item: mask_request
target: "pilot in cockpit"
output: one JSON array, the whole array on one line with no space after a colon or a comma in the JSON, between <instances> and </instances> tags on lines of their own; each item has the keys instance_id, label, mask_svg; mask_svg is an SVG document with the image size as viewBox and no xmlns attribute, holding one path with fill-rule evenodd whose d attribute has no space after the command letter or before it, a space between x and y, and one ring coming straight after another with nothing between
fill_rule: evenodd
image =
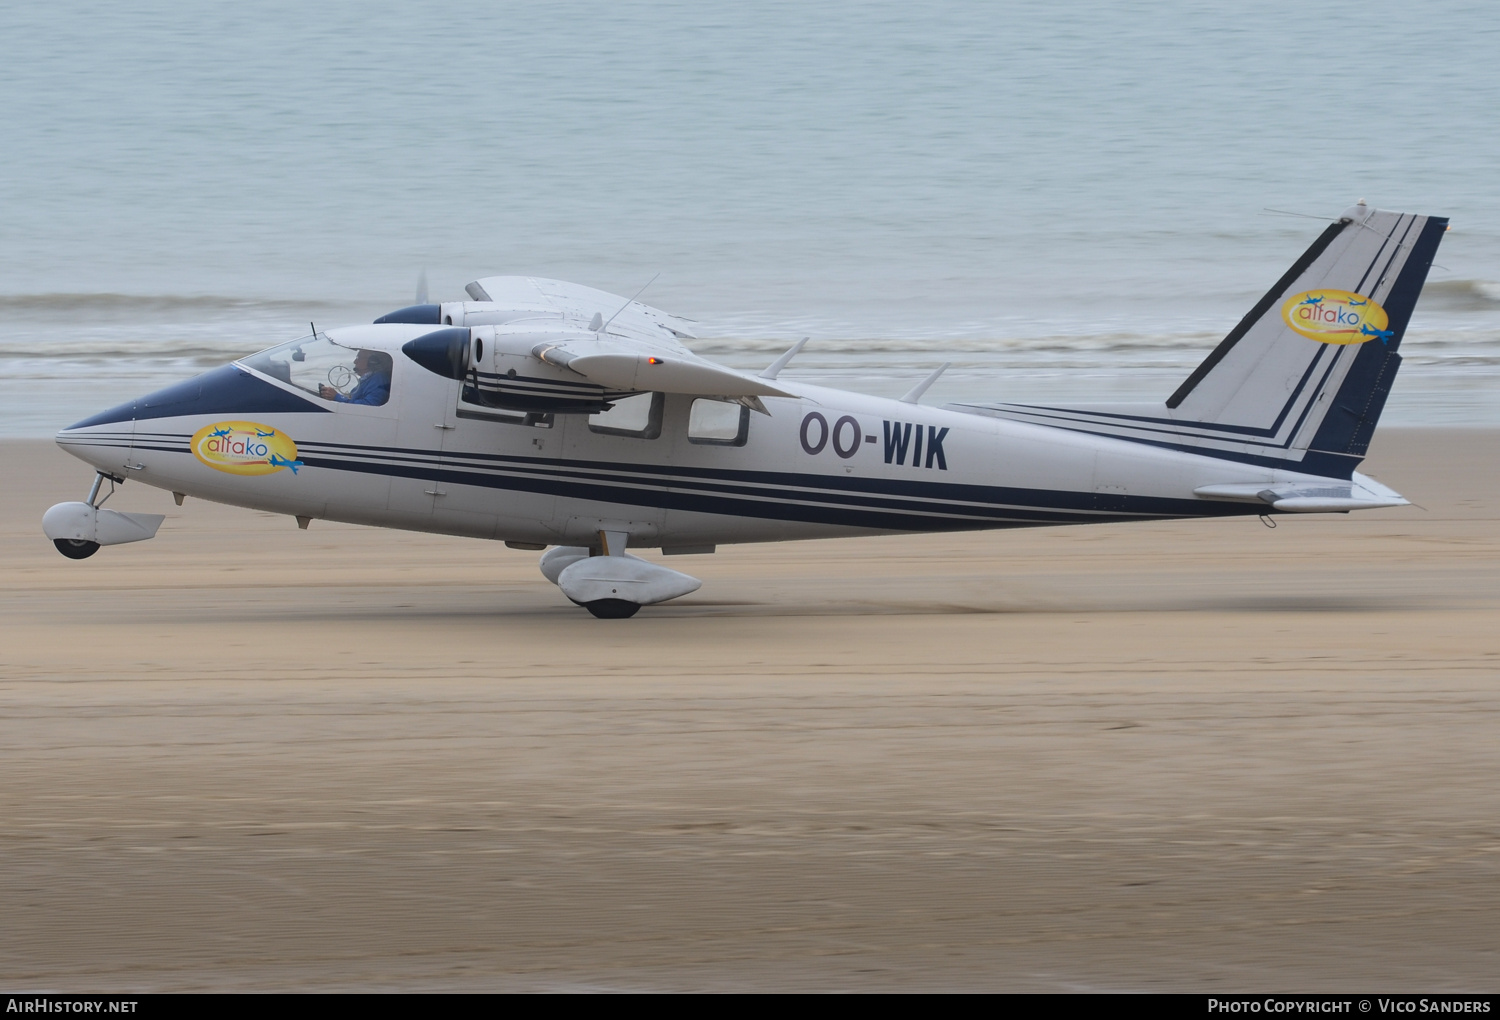
<instances>
[{"instance_id":1,"label":"pilot in cockpit","mask_svg":"<svg viewBox=\"0 0 1500 1020\"><path fill-rule=\"evenodd\" d=\"M345 395L331 385L319 385L319 395L324 398L346 403L375 406L383 405L389 400L393 363L390 355L383 352L362 349L357 352L353 365L354 372L360 381L349 394Z\"/></svg>"}]
</instances>

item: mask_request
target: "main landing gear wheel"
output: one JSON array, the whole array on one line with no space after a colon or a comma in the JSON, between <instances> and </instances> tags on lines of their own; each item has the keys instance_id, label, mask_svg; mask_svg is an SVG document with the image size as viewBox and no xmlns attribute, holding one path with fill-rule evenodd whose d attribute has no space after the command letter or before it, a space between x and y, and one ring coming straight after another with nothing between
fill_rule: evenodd
<instances>
[{"instance_id":1,"label":"main landing gear wheel","mask_svg":"<svg viewBox=\"0 0 1500 1020\"><path fill-rule=\"evenodd\" d=\"M87 540L61 539L55 539L54 544L60 553L71 559L80 560L88 558L98 551L100 547L99 543Z\"/></svg>"},{"instance_id":2,"label":"main landing gear wheel","mask_svg":"<svg viewBox=\"0 0 1500 1020\"><path fill-rule=\"evenodd\" d=\"M595 618L608 619L625 619L634 616L642 606L636 603L618 599L599 599L582 604Z\"/></svg>"}]
</instances>

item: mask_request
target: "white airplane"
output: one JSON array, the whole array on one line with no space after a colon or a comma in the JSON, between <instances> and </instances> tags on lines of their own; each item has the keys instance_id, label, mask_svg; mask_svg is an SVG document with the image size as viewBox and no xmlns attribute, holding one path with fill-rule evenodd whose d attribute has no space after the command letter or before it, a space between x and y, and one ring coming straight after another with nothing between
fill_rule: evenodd
<instances>
[{"instance_id":1,"label":"white airplane","mask_svg":"<svg viewBox=\"0 0 1500 1020\"><path fill-rule=\"evenodd\" d=\"M1232 515L1331 512L1406 505L1401 495L1354 470L1364 456L1401 359L1397 350L1447 223L1446 219L1374 210L1360 202L1331 224L1164 403L1056 406L1003 403L926 406L917 402L941 368L896 401L778 378L800 343L757 375L731 370L691 353L689 322L632 300L551 279L494 276L467 285L468 301L416 304L375 321L305 336L96 415L60 431L57 443L98 470L87 500L54 505L43 518L44 532L68 558L154 536L164 516L107 510L102 503L125 478L193 497L294 516L300 527L327 520L500 540L513 549L543 550L541 572L596 617L619 618L698 589L701 581L626 550L657 547L666 555L712 553L719 544Z\"/></svg>"}]
</instances>

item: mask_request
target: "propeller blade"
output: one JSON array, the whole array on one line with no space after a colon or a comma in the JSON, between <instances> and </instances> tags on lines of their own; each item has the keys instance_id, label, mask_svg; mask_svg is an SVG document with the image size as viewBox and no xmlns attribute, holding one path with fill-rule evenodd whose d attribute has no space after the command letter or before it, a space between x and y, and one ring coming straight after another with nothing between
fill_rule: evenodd
<instances>
[{"instance_id":1,"label":"propeller blade","mask_svg":"<svg viewBox=\"0 0 1500 1020\"><path fill-rule=\"evenodd\" d=\"M420 271L417 283L416 296L415 304L420 305L428 304L428 288L427 275L424 268Z\"/></svg>"}]
</instances>

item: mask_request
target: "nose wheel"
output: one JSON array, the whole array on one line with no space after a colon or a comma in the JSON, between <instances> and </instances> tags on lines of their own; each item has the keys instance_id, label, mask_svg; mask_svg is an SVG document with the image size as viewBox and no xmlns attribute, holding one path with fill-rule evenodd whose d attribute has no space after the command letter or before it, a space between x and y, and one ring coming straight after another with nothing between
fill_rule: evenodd
<instances>
[{"instance_id":1,"label":"nose wheel","mask_svg":"<svg viewBox=\"0 0 1500 1020\"><path fill-rule=\"evenodd\" d=\"M70 539L55 539L54 545L62 555L71 559L78 560L85 559L95 554L100 548L100 544L94 541Z\"/></svg>"},{"instance_id":2,"label":"nose wheel","mask_svg":"<svg viewBox=\"0 0 1500 1020\"><path fill-rule=\"evenodd\" d=\"M96 553L102 546L99 542L87 539L71 538L55 538L54 545L61 554L70 559L77 560L87 559ZM96 475L87 498L87 505L97 511L114 492L115 483L124 481L116 476L100 471ZM110 490L101 500L100 495L102 486L106 479L110 484Z\"/></svg>"}]
</instances>

